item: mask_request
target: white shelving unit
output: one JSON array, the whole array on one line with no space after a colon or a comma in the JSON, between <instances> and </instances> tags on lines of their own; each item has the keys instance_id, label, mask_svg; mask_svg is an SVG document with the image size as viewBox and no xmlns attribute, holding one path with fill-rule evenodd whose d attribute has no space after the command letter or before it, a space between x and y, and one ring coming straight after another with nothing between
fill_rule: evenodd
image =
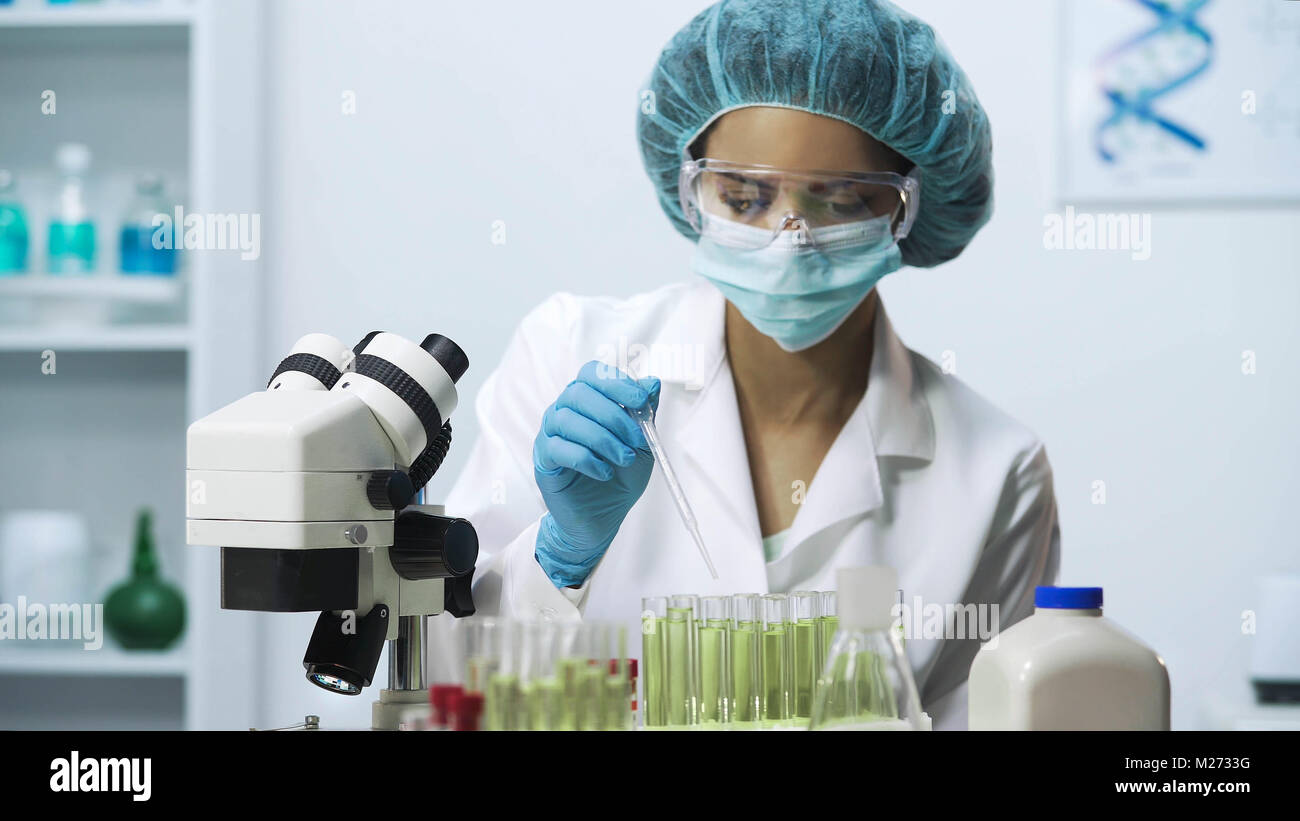
<instances>
[{"instance_id":1,"label":"white shelving unit","mask_svg":"<svg viewBox=\"0 0 1300 821\"><path fill-rule=\"evenodd\" d=\"M37 328L0 328L0 352L27 352L40 350L73 351L133 352L137 351L186 352L190 345L191 335L189 325L134 325L101 329L70 327Z\"/></svg>"},{"instance_id":2,"label":"white shelving unit","mask_svg":"<svg viewBox=\"0 0 1300 821\"><path fill-rule=\"evenodd\" d=\"M118 301L136 303L171 303L179 300L184 284L178 277L148 276L124 276L104 274L81 276L56 276L36 273L15 276L0 280L0 299L42 299L59 300L68 299Z\"/></svg>"},{"instance_id":3,"label":"white shelving unit","mask_svg":"<svg viewBox=\"0 0 1300 821\"><path fill-rule=\"evenodd\" d=\"M170 677L183 678L189 674L190 658L185 647L156 652L126 651L109 645L95 651L80 651L76 648L17 648L0 656L0 675L95 677Z\"/></svg>"},{"instance_id":4,"label":"white shelving unit","mask_svg":"<svg viewBox=\"0 0 1300 821\"><path fill-rule=\"evenodd\" d=\"M0 7L0 24L8 27L59 28L109 27L143 25L157 26L164 25L189 26L194 18L194 3L178 0L135 0L79 4L75 3L52 3L27 0L18 1Z\"/></svg>"},{"instance_id":5,"label":"white shelving unit","mask_svg":"<svg viewBox=\"0 0 1300 821\"><path fill-rule=\"evenodd\" d=\"M185 252L183 274L175 278L125 277L112 273L116 258L102 253L99 273L82 277L31 274L0 278L0 441L7 469L0 473L0 510L50 508L79 510L89 524L97 554L95 581L101 591L127 576L133 514L141 505L153 508L164 577L184 589L188 625L179 647L163 652L130 652L106 642L97 650L0 640L0 728L153 728L244 729L257 723L254 659L256 615L219 610L218 549L184 545L184 434L189 422L263 385L258 313L262 290L258 262L229 251ZM41 267L54 145L70 139L87 144L94 154L90 179L99 182L100 199L89 198L101 250L116 247L117 215L135 173L158 169L174 182L187 213L261 213L263 7L255 0L104 0L91 4L50 4L40 0L20 0L0 8L0 166L15 170L28 218L34 270ZM44 316L49 305L109 306L102 321L79 321L76 312L51 322ZM42 375L37 360L47 349L58 353L58 375ZM48 87L58 91L57 114L42 114L40 93ZM0 566L0 603L14 604L20 592L8 589ZM142 310L143 319L123 319L122 307Z\"/></svg>"}]
</instances>

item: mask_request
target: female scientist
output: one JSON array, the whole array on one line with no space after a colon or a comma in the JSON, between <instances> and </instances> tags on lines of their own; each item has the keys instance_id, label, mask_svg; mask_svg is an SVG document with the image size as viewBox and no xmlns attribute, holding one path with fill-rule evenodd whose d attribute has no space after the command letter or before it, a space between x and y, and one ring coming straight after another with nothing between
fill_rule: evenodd
<instances>
[{"instance_id":1,"label":"female scientist","mask_svg":"<svg viewBox=\"0 0 1300 821\"><path fill-rule=\"evenodd\" d=\"M557 294L526 316L476 401L481 434L446 506L475 523L482 544L474 595L481 612L528 618L586 618L627 623L635 646L642 596L834 590L836 568L874 564L896 567L907 607L997 606L995 622L1003 629L1031 612L1035 586L1055 581L1059 535L1049 460L1035 435L901 342L873 286L904 265L931 267L956 257L990 216L992 180L990 125L967 79L928 26L882 0L723 0L689 22L663 50L640 102L638 133L644 164L665 214L694 243L693 281L623 300ZM939 729L965 727L965 680L979 640L948 616L948 629L908 635L907 650L926 709ZM629 410L650 406L720 576L712 579L663 481L650 482L654 460ZM633 366L610 357L622 340L643 354Z\"/></svg>"}]
</instances>

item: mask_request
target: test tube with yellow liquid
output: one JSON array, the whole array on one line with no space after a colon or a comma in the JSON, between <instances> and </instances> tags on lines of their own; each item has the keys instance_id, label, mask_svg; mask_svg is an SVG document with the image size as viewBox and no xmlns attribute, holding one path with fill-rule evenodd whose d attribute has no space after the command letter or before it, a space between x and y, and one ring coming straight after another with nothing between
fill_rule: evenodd
<instances>
[{"instance_id":1,"label":"test tube with yellow liquid","mask_svg":"<svg viewBox=\"0 0 1300 821\"><path fill-rule=\"evenodd\" d=\"M670 726L690 726L698 723L698 704L697 635L696 631L699 611L698 597L694 595L676 595L671 597L667 612L666 658L668 713L667 719Z\"/></svg>"},{"instance_id":2,"label":"test tube with yellow liquid","mask_svg":"<svg viewBox=\"0 0 1300 821\"><path fill-rule=\"evenodd\" d=\"M664 597L648 597L642 599L641 669L640 674L641 697L639 706L644 727L663 727L667 725L667 701L666 646L668 598Z\"/></svg>"},{"instance_id":3,"label":"test tube with yellow liquid","mask_svg":"<svg viewBox=\"0 0 1300 821\"><path fill-rule=\"evenodd\" d=\"M791 627L789 641L791 646L792 668L791 706L794 717L807 718L811 716L813 696L820 671L817 661L819 654L818 616L820 609L820 595L814 592L799 591L790 594L789 599Z\"/></svg>"},{"instance_id":4,"label":"test tube with yellow liquid","mask_svg":"<svg viewBox=\"0 0 1300 821\"><path fill-rule=\"evenodd\" d=\"M732 615L729 641L732 697L731 706L731 721L738 725L755 725L762 719L762 677L761 654L762 622L761 597L755 594L737 594L732 597L731 603Z\"/></svg>"},{"instance_id":5,"label":"test tube with yellow liquid","mask_svg":"<svg viewBox=\"0 0 1300 821\"><path fill-rule=\"evenodd\" d=\"M790 636L789 599L786 594L767 594L762 597L763 618L761 643L762 673L762 717L765 722L784 722L791 718L792 657Z\"/></svg>"},{"instance_id":6,"label":"test tube with yellow liquid","mask_svg":"<svg viewBox=\"0 0 1300 821\"><path fill-rule=\"evenodd\" d=\"M700 599L701 620L698 629L700 695L699 700L700 723L707 725L725 725L731 720L730 627L730 598L725 596L707 596Z\"/></svg>"},{"instance_id":7,"label":"test tube with yellow liquid","mask_svg":"<svg viewBox=\"0 0 1300 821\"><path fill-rule=\"evenodd\" d=\"M511 731L524 729L525 713L522 702L520 671L522 628L518 623L507 621L492 621L484 623L484 636L496 662L495 667L488 675L484 702L485 726L486 730Z\"/></svg>"}]
</instances>

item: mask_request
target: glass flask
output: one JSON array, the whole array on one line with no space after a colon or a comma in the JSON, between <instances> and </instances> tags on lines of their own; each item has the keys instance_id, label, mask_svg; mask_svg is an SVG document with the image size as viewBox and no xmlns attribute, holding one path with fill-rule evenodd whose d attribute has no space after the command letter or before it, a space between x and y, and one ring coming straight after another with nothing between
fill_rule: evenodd
<instances>
[{"instance_id":1,"label":"glass flask","mask_svg":"<svg viewBox=\"0 0 1300 821\"><path fill-rule=\"evenodd\" d=\"M837 600L840 622L828 648L827 657L814 699L810 730L925 730L929 723L922 713L917 688L890 611L897 588L897 572L884 566L840 569L837 574Z\"/></svg>"}]
</instances>

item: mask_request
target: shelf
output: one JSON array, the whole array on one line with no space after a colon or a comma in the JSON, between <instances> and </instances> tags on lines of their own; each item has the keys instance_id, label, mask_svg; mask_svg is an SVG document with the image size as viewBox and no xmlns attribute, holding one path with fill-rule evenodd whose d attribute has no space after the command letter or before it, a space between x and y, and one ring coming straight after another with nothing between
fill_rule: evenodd
<instances>
[{"instance_id":1,"label":"shelf","mask_svg":"<svg viewBox=\"0 0 1300 821\"><path fill-rule=\"evenodd\" d=\"M108 2L52 4L44 1L20 0L12 5L0 5L0 27L88 27L111 26L166 26L187 25L195 18L191 4L176 2L155 2L112 0Z\"/></svg>"},{"instance_id":2,"label":"shelf","mask_svg":"<svg viewBox=\"0 0 1300 821\"><path fill-rule=\"evenodd\" d=\"M0 299L12 297L25 297L45 299L104 300L150 304L164 304L178 301L183 285L180 275L124 275L99 273L54 275L46 274L18 274L0 278Z\"/></svg>"},{"instance_id":3,"label":"shelf","mask_svg":"<svg viewBox=\"0 0 1300 821\"><path fill-rule=\"evenodd\" d=\"M188 351L192 337L189 327L182 325L148 325L92 328L74 326L63 327L0 328L0 351L41 351L45 350L66 351Z\"/></svg>"},{"instance_id":4,"label":"shelf","mask_svg":"<svg viewBox=\"0 0 1300 821\"><path fill-rule=\"evenodd\" d=\"M75 643L68 647L48 647L0 646L0 676L129 677L183 677L188 674L189 658L184 648L165 651L127 651L106 644L98 650L91 651L82 649Z\"/></svg>"}]
</instances>

